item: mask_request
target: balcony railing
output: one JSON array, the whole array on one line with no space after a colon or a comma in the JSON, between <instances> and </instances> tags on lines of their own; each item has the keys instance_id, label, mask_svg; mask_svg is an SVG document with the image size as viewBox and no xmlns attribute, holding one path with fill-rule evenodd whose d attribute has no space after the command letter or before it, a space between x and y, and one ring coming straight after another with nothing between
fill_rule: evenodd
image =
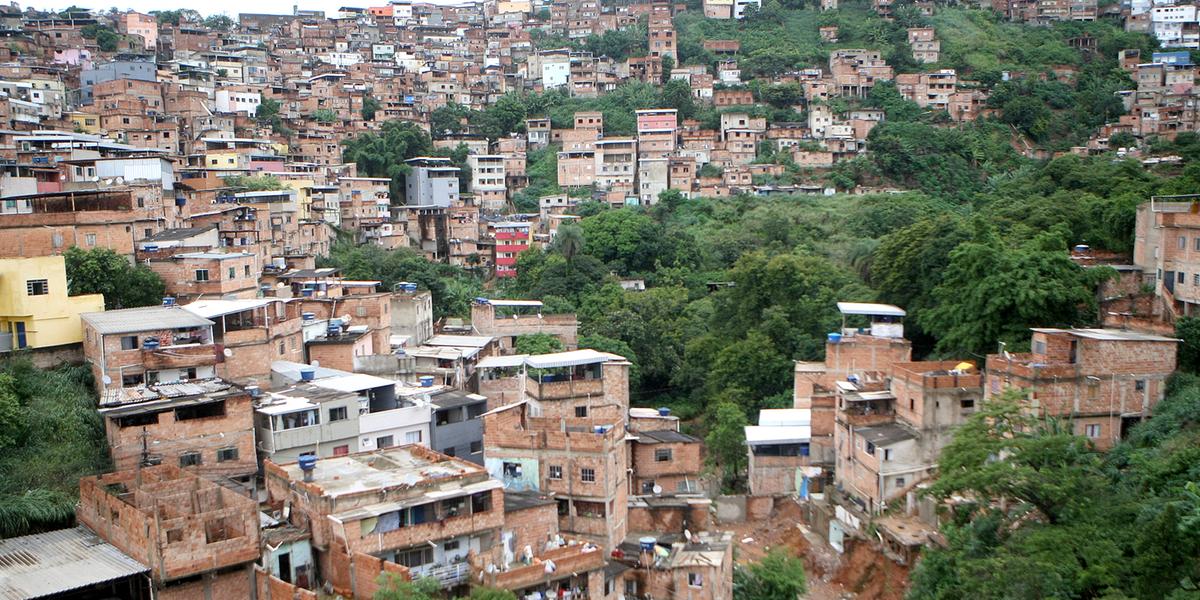
<instances>
[{"instance_id":1,"label":"balcony railing","mask_svg":"<svg viewBox=\"0 0 1200 600\"><path fill-rule=\"evenodd\" d=\"M415 577L430 577L436 580L445 587L455 586L466 582L470 575L470 564L464 561L443 565L424 565L410 569L411 574Z\"/></svg>"}]
</instances>

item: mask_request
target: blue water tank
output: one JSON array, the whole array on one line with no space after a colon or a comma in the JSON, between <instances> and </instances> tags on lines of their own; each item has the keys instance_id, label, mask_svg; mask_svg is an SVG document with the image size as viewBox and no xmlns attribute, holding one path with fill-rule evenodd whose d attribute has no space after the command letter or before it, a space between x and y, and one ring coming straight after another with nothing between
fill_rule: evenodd
<instances>
[{"instance_id":1,"label":"blue water tank","mask_svg":"<svg viewBox=\"0 0 1200 600\"><path fill-rule=\"evenodd\" d=\"M671 409L667 407L659 407L658 410L659 415L663 417L670 417Z\"/></svg>"},{"instance_id":2,"label":"blue water tank","mask_svg":"<svg viewBox=\"0 0 1200 600\"><path fill-rule=\"evenodd\" d=\"M160 344L159 340L156 338L145 338L142 344L142 348L148 350L155 350L159 348Z\"/></svg>"},{"instance_id":3,"label":"blue water tank","mask_svg":"<svg viewBox=\"0 0 1200 600\"><path fill-rule=\"evenodd\" d=\"M307 367L300 370L301 381L312 382L315 378L316 369L311 367Z\"/></svg>"},{"instance_id":4,"label":"blue water tank","mask_svg":"<svg viewBox=\"0 0 1200 600\"><path fill-rule=\"evenodd\" d=\"M167 307L171 307L175 306L175 298L171 297L162 297L162 306Z\"/></svg>"},{"instance_id":5,"label":"blue water tank","mask_svg":"<svg viewBox=\"0 0 1200 600\"><path fill-rule=\"evenodd\" d=\"M418 287L416 283L406 283L404 286L404 291L411 294L416 292Z\"/></svg>"},{"instance_id":6,"label":"blue water tank","mask_svg":"<svg viewBox=\"0 0 1200 600\"><path fill-rule=\"evenodd\" d=\"M317 461L317 457L315 455L307 454L299 457L298 464L302 471L312 471L315 469L315 465Z\"/></svg>"},{"instance_id":7,"label":"blue water tank","mask_svg":"<svg viewBox=\"0 0 1200 600\"><path fill-rule=\"evenodd\" d=\"M422 376L418 378L421 387L432 387L434 383L434 376Z\"/></svg>"},{"instance_id":8,"label":"blue water tank","mask_svg":"<svg viewBox=\"0 0 1200 600\"><path fill-rule=\"evenodd\" d=\"M655 537L650 536L647 536L639 538L639 545L642 552L648 553L653 551L657 541Z\"/></svg>"},{"instance_id":9,"label":"blue water tank","mask_svg":"<svg viewBox=\"0 0 1200 600\"><path fill-rule=\"evenodd\" d=\"M836 344L841 342L842 338L842 333L828 333L828 342Z\"/></svg>"}]
</instances>

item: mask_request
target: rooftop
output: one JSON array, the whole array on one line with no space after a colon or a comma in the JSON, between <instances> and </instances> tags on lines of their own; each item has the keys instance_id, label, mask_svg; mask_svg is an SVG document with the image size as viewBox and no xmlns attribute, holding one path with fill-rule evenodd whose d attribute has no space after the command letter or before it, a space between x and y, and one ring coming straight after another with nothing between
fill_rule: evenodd
<instances>
[{"instance_id":1,"label":"rooftop","mask_svg":"<svg viewBox=\"0 0 1200 600\"><path fill-rule=\"evenodd\" d=\"M1066 334L1081 338L1102 341L1140 341L1163 342L1179 342L1179 339L1158 335L1127 330L1111 329L1070 329L1048 328L1032 328L1031 330L1038 333L1059 334Z\"/></svg>"},{"instance_id":2,"label":"rooftop","mask_svg":"<svg viewBox=\"0 0 1200 600\"><path fill-rule=\"evenodd\" d=\"M166 329L186 329L212 326L212 321L176 307L163 307L159 306L113 310L81 314L81 318L102 335L143 332Z\"/></svg>"},{"instance_id":3,"label":"rooftop","mask_svg":"<svg viewBox=\"0 0 1200 600\"><path fill-rule=\"evenodd\" d=\"M410 487L420 485L432 485L443 479L472 474L487 474L482 467L469 462L452 458L417 445L406 445L385 449L317 460L314 471L312 484L318 487L322 496L335 497L394 487ZM278 466L294 481L302 481L304 476L297 462Z\"/></svg>"},{"instance_id":4,"label":"rooftop","mask_svg":"<svg viewBox=\"0 0 1200 600\"><path fill-rule=\"evenodd\" d=\"M702 440L693 436L672 430L653 430L649 431L641 431L636 434L640 443L648 444L671 443L698 443Z\"/></svg>"},{"instance_id":5,"label":"rooftop","mask_svg":"<svg viewBox=\"0 0 1200 600\"><path fill-rule=\"evenodd\" d=\"M239 300L198 300L181 307L185 310L203 318L210 319L226 315L234 314L266 306L280 300L274 299L241 299Z\"/></svg>"},{"instance_id":6,"label":"rooftop","mask_svg":"<svg viewBox=\"0 0 1200 600\"><path fill-rule=\"evenodd\" d=\"M22 600L66 593L72 590L148 572L148 568L129 557L85 527L77 527L0 540L0 600Z\"/></svg>"},{"instance_id":7,"label":"rooftop","mask_svg":"<svg viewBox=\"0 0 1200 600\"><path fill-rule=\"evenodd\" d=\"M847 302L838 302L837 306L840 312L844 315L862 315L883 316L902 317L906 315L906 311L898 307L893 305L873 303Z\"/></svg>"},{"instance_id":8,"label":"rooftop","mask_svg":"<svg viewBox=\"0 0 1200 600\"><path fill-rule=\"evenodd\" d=\"M855 431L867 441L879 446L889 445L898 442L917 438L911 431L897 424L885 424L872 427L861 427Z\"/></svg>"}]
</instances>

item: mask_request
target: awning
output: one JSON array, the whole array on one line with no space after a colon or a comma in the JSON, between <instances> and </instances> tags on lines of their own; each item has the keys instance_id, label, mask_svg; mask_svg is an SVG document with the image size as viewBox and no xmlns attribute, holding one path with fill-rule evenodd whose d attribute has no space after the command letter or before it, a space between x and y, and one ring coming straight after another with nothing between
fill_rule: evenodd
<instances>
[{"instance_id":1,"label":"awning","mask_svg":"<svg viewBox=\"0 0 1200 600\"><path fill-rule=\"evenodd\" d=\"M499 307L543 307L543 302L535 300L503 300L489 299L486 303Z\"/></svg>"},{"instance_id":2,"label":"awning","mask_svg":"<svg viewBox=\"0 0 1200 600\"><path fill-rule=\"evenodd\" d=\"M615 360L626 360L620 356L588 349L565 352L528 356L524 362L531 368L554 368L603 363Z\"/></svg>"},{"instance_id":3,"label":"awning","mask_svg":"<svg viewBox=\"0 0 1200 600\"><path fill-rule=\"evenodd\" d=\"M529 355L520 354L518 355L485 357L478 362L476 366L478 369L499 368L506 368L522 366Z\"/></svg>"},{"instance_id":4,"label":"awning","mask_svg":"<svg viewBox=\"0 0 1200 600\"><path fill-rule=\"evenodd\" d=\"M838 302L837 306L840 312L844 315L868 315L898 317L905 317L906 311L894 305L871 303L847 302Z\"/></svg>"},{"instance_id":5,"label":"awning","mask_svg":"<svg viewBox=\"0 0 1200 600\"><path fill-rule=\"evenodd\" d=\"M746 441L748 445L782 444L791 443L808 443L811 439L811 427L804 426L767 427L761 426L744 426Z\"/></svg>"}]
</instances>

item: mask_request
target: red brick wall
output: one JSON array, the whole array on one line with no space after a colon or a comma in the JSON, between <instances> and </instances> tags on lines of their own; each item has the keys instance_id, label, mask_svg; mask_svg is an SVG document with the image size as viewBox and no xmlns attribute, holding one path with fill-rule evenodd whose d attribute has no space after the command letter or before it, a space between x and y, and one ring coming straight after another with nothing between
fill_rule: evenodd
<instances>
[{"instance_id":1,"label":"red brick wall","mask_svg":"<svg viewBox=\"0 0 1200 600\"><path fill-rule=\"evenodd\" d=\"M559 533L558 524L557 505L553 502L543 505L516 511L506 511L504 518L504 531L512 534L512 546L515 552L520 553L526 545L530 546L535 553L540 553L547 540L552 538Z\"/></svg>"}]
</instances>

